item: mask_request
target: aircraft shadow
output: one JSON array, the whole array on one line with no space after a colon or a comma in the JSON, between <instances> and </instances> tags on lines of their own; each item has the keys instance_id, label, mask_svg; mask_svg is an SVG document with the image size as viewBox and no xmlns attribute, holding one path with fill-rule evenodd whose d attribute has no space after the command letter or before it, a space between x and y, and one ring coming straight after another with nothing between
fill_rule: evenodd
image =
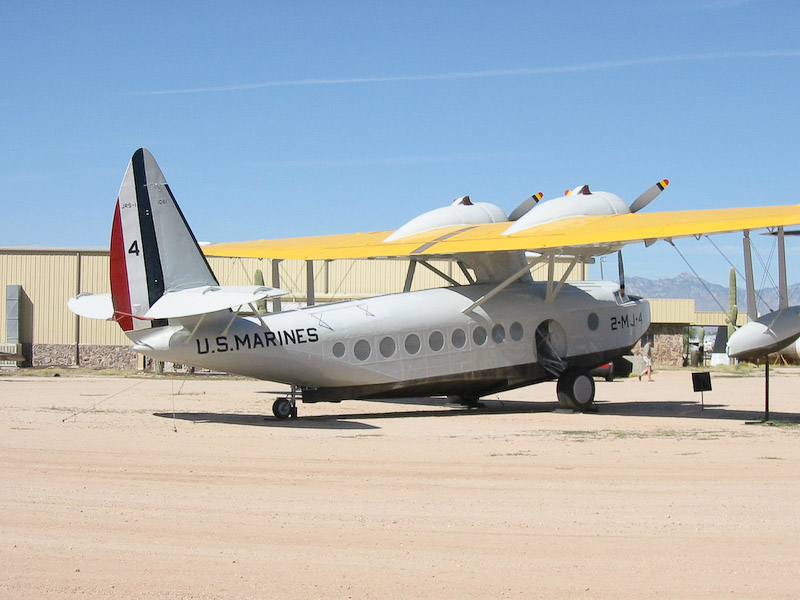
<instances>
[{"instance_id":1,"label":"aircraft shadow","mask_svg":"<svg viewBox=\"0 0 800 600\"><path fill-rule=\"evenodd\" d=\"M199 423L212 423L264 427L281 427L315 429L362 430L378 429L378 427L364 423L350 421L352 417L348 415L302 417L297 419L279 420L271 415L257 414L224 413L196 412L189 413L152 413L157 417L169 419L177 419Z\"/></svg>"},{"instance_id":2,"label":"aircraft shadow","mask_svg":"<svg viewBox=\"0 0 800 600\"><path fill-rule=\"evenodd\" d=\"M452 418L463 416L483 415L492 413L503 414L540 413L552 412L558 408L558 404L550 402L518 402L486 401L484 407L477 409L470 409L461 406L448 404L446 400L438 398L391 399L389 400L372 400L371 403L378 403L411 406L437 406L440 410L396 410L384 412L355 413L331 415L302 416L302 404L298 405L301 416L297 419L279 420L271 415L259 414L196 412L167 412L153 413L154 416L167 419L173 418L198 423L215 423L263 427L281 427L315 429L360 430L380 429L380 427L361 422L367 420L447 417Z\"/></svg>"},{"instance_id":3,"label":"aircraft shadow","mask_svg":"<svg viewBox=\"0 0 800 600\"><path fill-rule=\"evenodd\" d=\"M728 408L724 405L706 403L704 409L700 401L641 401L625 402L601 401L595 403L596 412L603 415L634 416L663 418L716 419L750 421L758 421L763 419L764 414L763 410L744 410ZM800 423L800 414L770 411L770 420L794 423Z\"/></svg>"},{"instance_id":4,"label":"aircraft shadow","mask_svg":"<svg viewBox=\"0 0 800 600\"><path fill-rule=\"evenodd\" d=\"M399 409L382 412L363 412L342 414L302 416L302 404L299 405L300 415L298 419L279 420L271 415L257 414L198 412L168 413L153 413L157 417L170 419L174 418L197 423L212 423L264 427L283 427L307 429L360 430L373 430L381 427L362 422L389 419L430 418L453 418L492 414L522 414L551 413L560 409L557 402L534 402L484 399L482 408L472 409L450 404L443 398L372 399L373 404L386 404L407 406L408 410ZM590 414L608 415L626 417L676 418L718 420L760 421L763 417L763 411L730 409L718 404L706 404L704 409L698 401L640 401L626 402L598 401ZM790 413L770 412L771 420L800 424L800 414Z\"/></svg>"}]
</instances>

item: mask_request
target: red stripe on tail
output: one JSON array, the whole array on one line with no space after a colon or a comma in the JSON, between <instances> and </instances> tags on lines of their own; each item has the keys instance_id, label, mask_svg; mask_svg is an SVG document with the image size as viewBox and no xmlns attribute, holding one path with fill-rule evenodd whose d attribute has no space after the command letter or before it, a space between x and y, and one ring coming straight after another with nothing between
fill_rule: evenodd
<instances>
[{"instance_id":1,"label":"red stripe on tail","mask_svg":"<svg viewBox=\"0 0 800 600\"><path fill-rule=\"evenodd\" d=\"M114 308L114 318L119 324L123 331L129 331L134 328L131 307L130 294L120 210L119 198L115 209L110 246L110 278L112 297Z\"/></svg>"}]
</instances>

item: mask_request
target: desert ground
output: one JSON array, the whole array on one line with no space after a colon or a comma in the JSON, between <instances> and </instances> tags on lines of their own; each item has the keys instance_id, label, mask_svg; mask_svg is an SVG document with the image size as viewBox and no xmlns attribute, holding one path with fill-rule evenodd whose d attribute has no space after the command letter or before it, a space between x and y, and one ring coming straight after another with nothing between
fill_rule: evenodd
<instances>
[{"instance_id":1,"label":"desert ground","mask_svg":"<svg viewBox=\"0 0 800 600\"><path fill-rule=\"evenodd\" d=\"M765 382L762 376L712 375L713 390L704 394L705 410L686 370L656 372L654 384L631 379L597 383L597 412L580 415L557 411L554 384L542 384L489 398L485 410L465 410L434 399L299 405L300 419L280 422L271 417L271 403L280 386L263 381L200 378L0 375L0 596L4 598L400 598L798 598L800 587L800 369L779 369L770 376L773 425L745 424L762 416Z\"/></svg>"}]
</instances>

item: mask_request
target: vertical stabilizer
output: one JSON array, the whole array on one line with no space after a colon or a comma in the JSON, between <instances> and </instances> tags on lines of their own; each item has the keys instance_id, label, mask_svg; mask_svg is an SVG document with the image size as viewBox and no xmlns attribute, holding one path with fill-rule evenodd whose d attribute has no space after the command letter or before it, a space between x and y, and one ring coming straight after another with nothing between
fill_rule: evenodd
<instances>
[{"instance_id":1,"label":"vertical stabilizer","mask_svg":"<svg viewBox=\"0 0 800 600\"><path fill-rule=\"evenodd\" d=\"M128 166L118 195L112 228L110 252L110 276L115 318L124 331L166 325L165 320L148 320L143 318L148 309L167 292L176 291L202 286L216 286L218 283L185 220L156 161L147 149L139 149L134 154Z\"/></svg>"}]
</instances>

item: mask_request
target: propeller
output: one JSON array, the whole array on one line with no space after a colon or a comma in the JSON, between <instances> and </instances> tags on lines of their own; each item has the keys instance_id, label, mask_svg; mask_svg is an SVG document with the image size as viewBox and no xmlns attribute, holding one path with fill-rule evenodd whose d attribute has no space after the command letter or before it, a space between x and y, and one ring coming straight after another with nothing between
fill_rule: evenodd
<instances>
[{"instance_id":1,"label":"propeller","mask_svg":"<svg viewBox=\"0 0 800 600\"><path fill-rule=\"evenodd\" d=\"M543 196L542 191L533 195L526 200L513 210L509 217L509 221L516 221L525 214L539 202Z\"/></svg>"},{"instance_id":2,"label":"propeller","mask_svg":"<svg viewBox=\"0 0 800 600\"><path fill-rule=\"evenodd\" d=\"M664 179L649 188L639 195L630 206L631 213L637 212L643 208L659 195L669 184L668 180Z\"/></svg>"}]
</instances>

